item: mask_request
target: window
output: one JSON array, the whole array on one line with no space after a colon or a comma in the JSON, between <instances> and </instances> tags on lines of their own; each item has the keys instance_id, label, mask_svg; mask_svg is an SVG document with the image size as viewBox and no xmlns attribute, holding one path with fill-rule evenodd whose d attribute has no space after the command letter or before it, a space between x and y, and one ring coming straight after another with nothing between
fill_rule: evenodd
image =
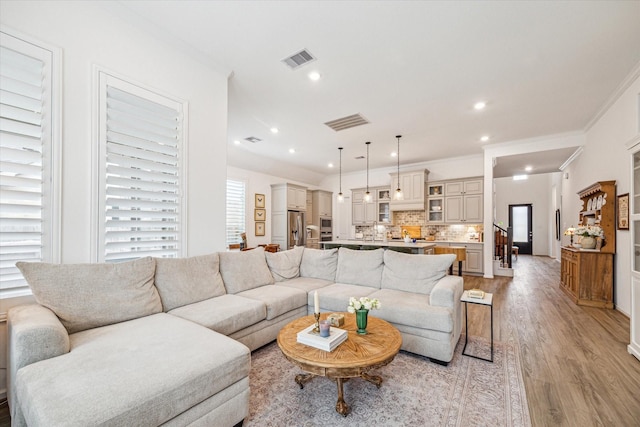
<instances>
[{"instance_id":1,"label":"window","mask_svg":"<svg viewBox=\"0 0 640 427\"><path fill-rule=\"evenodd\" d=\"M226 233L227 247L231 244L237 244L242 241L241 234L245 232L245 205L246 195L245 182L241 181L227 179L226 204Z\"/></svg>"},{"instance_id":2,"label":"window","mask_svg":"<svg viewBox=\"0 0 640 427\"><path fill-rule=\"evenodd\" d=\"M164 257L181 257L185 233L183 219L182 195L183 175L182 161L184 148L183 126L184 104L116 78L101 71L99 77L100 92L99 99L99 211L100 215L98 261L121 261L145 256Z\"/></svg>"},{"instance_id":3,"label":"window","mask_svg":"<svg viewBox=\"0 0 640 427\"><path fill-rule=\"evenodd\" d=\"M0 298L10 298L30 294L26 281L14 264L19 261L43 261L54 262L59 260L58 239L58 182L56 174L60 171L57 165L59 141L57 136L58 120L54 97L54 52L17 38L4 32L0 32Z\"/></svg>"}]
</instances>

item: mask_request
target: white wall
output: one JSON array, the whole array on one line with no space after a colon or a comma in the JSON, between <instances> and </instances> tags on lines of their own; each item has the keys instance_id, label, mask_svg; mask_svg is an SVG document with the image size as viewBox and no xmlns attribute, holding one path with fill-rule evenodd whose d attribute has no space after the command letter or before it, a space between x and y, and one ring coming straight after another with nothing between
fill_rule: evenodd
<instances>
[{"instance_id":1,"label":"white wall","mask_svg":"<svg viewBox=\"0 0 640 427\"><path fill-rule=\"evenodd\" d=\"M497 224L503 223L505 229L509 222L509 205L516 204L532 204L532 209L533 255L553 256L552 243L555 239L555 210L553 204L551 188L555 179L562 174L558 173L530 175L527 180L515 181L510 177L494 179L496 216Z\"/></svg>"},{"instance_id":2,"label":"white wall","mask_svg":"<svg viewBox=\"0 0 640 427\"><path fill-rule=\"evenodd\" d=\"M614 102L586 133L586 144L583 154L564 171L569 173L569 179L563 179L563 212L573 213L575 220L569 221L570 216L565 215L567 221L563 221L565 227L578 221L579 203L577 192L597 181L616 180L616 194L630 193L630 155L624 145L638 134L640 128L638 107L640 92L640 67L637 67L630 83ZM631 251L630 232L626 230L616 230L615 280L614 301L617 309L628 315L630 311L630 289Z\"/></svg>"},{"instance_id":3,"label":"white wall","mask_svg":"<svg viewBox=\"0 0 640 427\"><path fill-rule=\"evenodd\" d=\"M241 180L246 183L246 219L245 228L247 235L247 243L248 247L254 247L260 244L266 244L271 243L271 184L287 183L296 184L306 187L311 191L319 188L305 182L289 180L285 178L260 173L227 165L227 177L231 179ZM255 199L254 194L264 194L266 197L266 211L267 219L265 225L265 236L255 236L255 223L254 219ZM306 221L309 222L309 217Z\"/></svg>"},{"instance_id":4,"label":"white wall","mask_svg":"<svg viewBox=\"0 0 640 427\"><path fill-rule=\"evenodd\" d=\"M227 75L200 62L143 31L96 2L24 2L2 1L0 5L0 23L5 30L14 31L62 49L62 93L61 262L68 263L91 262L92 204L92 145L95 140L92 131L92 112L95 108L95 90L92 80L92 66L98 65L134 82L138 82L189 103L187 193L188 255L196 255L224 249L225 233L226 128L227 124ZM0 393L5 384L4 371L7 361L0 359ZM4 359L6 342L4 338L0 342L0 357ZM5 311L13 302L3 299L1 311Z\"/></svg>"}]
</instances>

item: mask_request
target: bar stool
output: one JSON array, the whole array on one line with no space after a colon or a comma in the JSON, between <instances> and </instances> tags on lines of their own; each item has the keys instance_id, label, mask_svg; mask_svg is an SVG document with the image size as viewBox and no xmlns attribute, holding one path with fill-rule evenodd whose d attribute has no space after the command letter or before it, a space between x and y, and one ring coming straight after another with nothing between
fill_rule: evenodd
<instances>
[{"instance_id":1,"label":"bar stool","mask_svg":"<svg viewBox=\"0 0 640 427\"><path fill-rule=\"evenodd\" d=\"M516 255L515 256L515 260L517 261L518 260L519 248L518 246L512 246L512 254Z\"/></svg>"}]
</instances>

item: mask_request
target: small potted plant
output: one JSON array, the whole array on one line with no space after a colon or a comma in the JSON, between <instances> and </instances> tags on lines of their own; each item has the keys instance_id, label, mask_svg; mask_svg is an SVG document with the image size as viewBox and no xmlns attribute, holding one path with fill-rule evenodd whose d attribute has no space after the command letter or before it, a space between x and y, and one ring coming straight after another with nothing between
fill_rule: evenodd
<instances>
[{"instance_id":1,"label":"small potted plant","mask_svg":"<svg viewBox=\"0 0 640 427\"><path fill-rule=\"evenodd\" d=\"M596 247L597 239L598 238L604 239L604 233L603 229L599 226L590 226L581 226L576 228L574 234L580 236L581 236L580 243L583 249L593 249Z\"/></svg>"}]
</instances>

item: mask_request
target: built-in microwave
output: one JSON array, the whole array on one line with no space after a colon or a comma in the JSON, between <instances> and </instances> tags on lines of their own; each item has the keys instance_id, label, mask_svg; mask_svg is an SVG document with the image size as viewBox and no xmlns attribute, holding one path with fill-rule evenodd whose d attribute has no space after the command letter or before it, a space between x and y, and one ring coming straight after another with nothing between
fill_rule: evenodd
<instances>
[{"instance_id":1,"label":"built-in microwave","mask_svg":"<svg viewBox=\"0 0 640 427\"><path fill-rule=\"evenodd\" d=\"M320 217L320 232L327 231L331 232L332 230L332 218L326 217Z\"/></svg>"}]
</instances>

